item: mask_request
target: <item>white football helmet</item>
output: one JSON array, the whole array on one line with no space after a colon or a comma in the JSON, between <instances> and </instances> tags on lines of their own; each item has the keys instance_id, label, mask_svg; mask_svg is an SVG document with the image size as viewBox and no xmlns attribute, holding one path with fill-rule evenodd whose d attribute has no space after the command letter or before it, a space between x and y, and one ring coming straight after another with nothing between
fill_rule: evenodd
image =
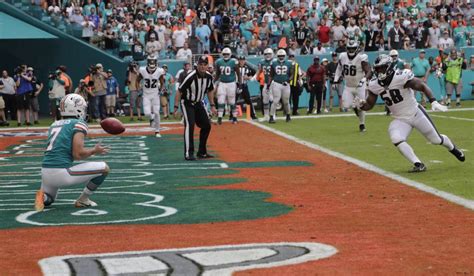
<instances>
[{"instance_id":1,"label":"white football helmet","mask_svg":"<svg viewBox=\"0 0 474 276\"><path fill-rule=\"evenodd\" d=\"M147 68L151 70L152 70L156 69L158 62L157 63L157 58L155 56L151 55L149 57L148 55L147 62Z\"/></svg>"},{"instance_id":2,"label":"white football helmet","mask_svg":"<svg viewBox=\"0 0 474 276\"><path fill-rule=\"evenodd\" d=\"M361 49L360 50L360 45L359 41L355 40L349 40L346 46L347 51L347 55L352 59L353 58L359 53Z\"/></svg>"},{"instance_id":3,"label":"white football helmet","mask_svg":"<svg viewBox=\"0 0 474 276\"><path fill-rule=\"evenodd\" d=\"M224 59L225 60L229 60L231 57L232 52L230 48L227 47L223 49L221 53Z\"/></svg>"},{"instance_id":4,"label":"white football helmet","mask_svg":"<svg viewBox=\"0 0 474 276\"><path fill-rule=\"evenodd\" d=\"M264 51L264 56L266 60L271 60L273 57L273 50L270 48L266 48Z\"/></svg>"},{"instance_id":5,"label":"white football helmet","mask_svg":"<svg viewBox=\"0 0 474 276\"><path fill-rule=\"evenodd\" d=\"M280 61L284 61L286 57L286 51L282 49L281 49L277 51L277 56Z\"/></svg>"},{"instance_id":6,"label":"white football helmet","mask_svg":"<svg viewBox=\"0 0 474 276\"><path fill-rule=\"evenodd\" d=\"M86 120L87 116L87 103L83 97L77 94L68 94L61 100L60 105L60 111L62 116L65 117L74 117L78 119Z\"/></svg>"}]
</instances>

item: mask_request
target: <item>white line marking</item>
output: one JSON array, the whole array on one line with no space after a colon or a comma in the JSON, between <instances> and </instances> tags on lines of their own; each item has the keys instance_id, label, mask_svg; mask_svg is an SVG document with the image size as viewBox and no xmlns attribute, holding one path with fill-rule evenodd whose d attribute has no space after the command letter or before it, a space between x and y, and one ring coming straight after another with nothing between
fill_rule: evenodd
<instances>
[{"instance_id":1,"label":"white line marking","mask_svg":"<svg viewBox=\"0 0 474 276\"><path fill-rule=\"evenodd\" d=\"M7 208L3 209L0 209L0 211L27 211L32 209L30 208Z\"/></svg>"},{"instance_id":2,"label":"white line marking","mask_svg":"<svg viewBox=\"0 0 474 276\"><path fill-rule=\"evenodd\" d=\"M148 156L142 156L140 157L141 161L148 161Z\"/></svg>"},{"instance_id":3,"label":"white line marking","mask_svg":"<svg viewBox=\"0 0 474 276\"><path fill-rule=\"evenodd\" d=\"M20 155L24 153L24 151L19 151L14 154L19 155Z\"/></svg>"},{"instance_id":4,"label":"white line marking","mask_svg":"<svg viewBox=\"0 0 474 276\"><path fill-rule=\"evenodd\" d=\"M474 211L474 200L467 199L431 187L421 183L384 170L371 164L365 162L338 152L333 151L313 143L300 139L296 137L255 122L246 122L255 126L268 131L292 141L297 143L322 152L332 156L346 161L365 169L397 181L403 184L439 197L451 202L465 207Z\"/></svg>"},{"instance_id":5,"label":"white line marking","mask_svg":"<svg viewBox=\"0 0 474 276\"><path fill-rule=\"evenodd\" d=\"M474 119L469 118L455 117L450 116L436 115L432 114L429 116L434 117L449 119L453 119L456 120L467 121L474 122Z\"/></svg>"}]
</instances>

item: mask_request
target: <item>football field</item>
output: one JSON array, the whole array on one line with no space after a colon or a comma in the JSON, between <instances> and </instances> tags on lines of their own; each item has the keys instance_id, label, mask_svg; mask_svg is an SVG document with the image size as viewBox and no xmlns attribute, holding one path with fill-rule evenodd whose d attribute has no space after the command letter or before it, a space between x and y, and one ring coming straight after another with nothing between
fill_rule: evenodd
<instances>
[{"instance_id":1,"label":"football field","mask_svg":"<svg viewBox=\"0 0 474 276\"><path fill-rule=\"evenodd\" d=\"M443 113L430 113L439 131L449 136L466 154L466 162L460 163L445 148L429 144L414 130L408 141L428 168L427 172L416 174L406 173L411 166L390 142L387 131L391 118L377 111L366 117L367 133L358 132L358 119L351 113L332 113L320 116L296 117L289 123L279 119L275 125L243 121L238 124L213 125L209 142L209 151L217 158L190 162L183 161L183 125L174 122L163 124L162 139L155 139L147 126L128 126L124 135L112 136L93 126L87 145L91 146L100 141L111 148L109 155L92 157L91 161L104 160L110 165L111 173L93 197L99 206L86 209L75 209L72 204L84 187L76 186L61 189L56 203L42 212L33 211L34 193L40 186L40 170L46 135L46 128L10 129L0 131L0 268L6 275L107 275L111 274L140 275L158 274L177 275L313 275L356 274L360 275L469 274L474 272L471 250L474 246L474 175L471 154L473 150L474 112L470 107Z\"/></svg>"}]
</instances>

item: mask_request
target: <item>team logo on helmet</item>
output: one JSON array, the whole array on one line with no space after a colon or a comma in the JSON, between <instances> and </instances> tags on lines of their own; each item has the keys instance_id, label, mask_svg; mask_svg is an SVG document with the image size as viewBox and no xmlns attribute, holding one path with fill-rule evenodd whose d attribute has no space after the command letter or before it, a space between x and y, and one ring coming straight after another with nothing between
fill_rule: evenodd
<instances>
[{"instance_id":1,"label":"team logo on helmet","mask_svg":"<svg viewBox=\"0 0 474 276\"><path fill-rule=\"evenodd\" d=\"M87 116L87 103L82 96L81 96L77 94L68 94L61 100L60 105L60 111L62 116L65 117L74 117L76 118L85 120Z\"/></svg>"}]
</instances>

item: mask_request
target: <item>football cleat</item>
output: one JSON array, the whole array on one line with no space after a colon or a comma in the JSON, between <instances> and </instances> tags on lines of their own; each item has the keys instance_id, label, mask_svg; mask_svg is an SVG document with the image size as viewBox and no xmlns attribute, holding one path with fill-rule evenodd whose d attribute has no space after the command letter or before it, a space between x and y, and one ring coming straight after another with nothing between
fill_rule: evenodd
<instances>
[{"instance_id":1,"label":"football cleat","mask_svg":"<svg viewBox=\"0 0 474 276\"><path fill-rule=\"evenodd\" d=\"M43 211L45 205L44 204L44 193L41 189L36 192L35 201L35 210L39 212L42 211Z\"/></svg>"},{"instance_id":2,"label":"football cleat","mask_svg":"<svg viewBox=\"0 0 474 276\"><path fill-rule=\"evenodd\" d=\"M188 157L185 157L185 160L188 161L194 161L197 159L192 155Z\"/></svg>"},{"instance_id":3,"label":"football cleat","mask_svg":"<svg viewBox=\"0 0 474 276\"><path fill-rule=\"evenodd\" d=\"M94 207L99 205L93 201L89 200L91 199L79 200L80 199L76 200L74 204L76 208L93 207Z\"/></svg>"},{"instance_id":4,"label":"football cleat","mask_svg":"<svg viewBox=\"0 0 474 276\"><path fill-rule=\"evenodd\" d=\"M359 127L360 132L366 132L367 131L365 125L366 124L360 124Z\"/></svg>"},{"instance_id":5,"label":"football cleat","mask_svg":"<svg viewBox=\"0 0 474 276\"><path fill-rule=\"evenodd\" d=\"M214 158L214 156L210 154L206 153L197 153L197 158L199 159L203 159Z\"/></svg>"},{"instance_id":6,"label":"football cleat","mask_svg":"<svg viewBox=\"0 0 474 276\"><path fill-rule=\"evenodd\" d=\"M270 119L269 118L266 114L264 117L259 119L259 122L266 122Z\"/></svg>"},{"instance_id":7,"label":"football cleat","mask_svg":"<svg viewBox=\"0 0 474 276\"><path fill-rule=\"evenodd\" d=\"M233 117L232 119L232 123L235 124L239 123L238 122L237 118Z\"/></svg>"},{"instance_id":8,"label":"football cleat","mask_svg":"<svg viewBox=\"0 0 474 276\"><path fill-rule=\"evenodd\" d=\"M159 132L155 132L155 137L157 138L161 138L162 137L160 133Z\"/></svg>"},{"instance_id":9,"label":"football cleat","mask_svg":"<svg viewBox=\"0 0 474 276\"><path fill-rule=\"evenodd\" d=\"M423 172L427 170L426 166L422 163L416 162L418 163L415 163L413 168L408 172L410 173L414 173Z\"/></svg>"},{"instance_id":10,"label":"football cleat","mask_svg":"<svg viewBox=\"0 0 474 276\"><path fill-rule=\"evenodd\" d=\"M287 114L286 117L286 122L290 122L291 120L291 118L289 114Z\"/></svg>"},{"instance_id":11,"label":"football cleat","mask_svg":"<svg viewBox=\"0 0 474 276\"><path fill-rule=\"evenodd\" d=\"M271 124L275 124L276 123L273 116L270 116L270 118L268 122Z\"/></svg>"},{"instance_id":12,"label":"football cleat","mask_svg":"<svg viewBox=\"0 0 474 276\"><path fill-rule=\"evenodd\" d=\"M463 152L464 151L462 151L455 146L450 152L451 153L460 161L463 162L465 161L465 156Z\"/></svg>"}]
</instances>

